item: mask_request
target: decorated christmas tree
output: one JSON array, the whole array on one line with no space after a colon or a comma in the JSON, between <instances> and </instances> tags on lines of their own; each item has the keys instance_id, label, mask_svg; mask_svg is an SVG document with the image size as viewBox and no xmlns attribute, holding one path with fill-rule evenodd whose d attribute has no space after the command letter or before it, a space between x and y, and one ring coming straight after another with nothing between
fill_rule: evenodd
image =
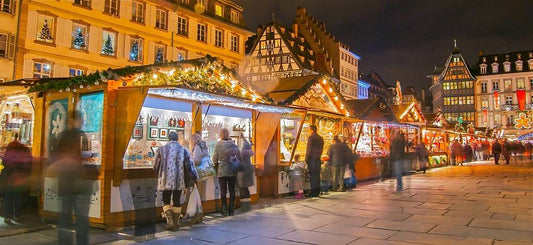
<instances>
[{"instance_id":1,"label":"decorated christmas tree","mask_svg":"<svg viewBox=\"0 0 533 245\"><path fill-rule=\"evenodd\" d=\"M139 57L139 51L138 42L134 42L131 48L130 55L130 60L136 61L140 60L138 59Z\"/></svg>"},{"instance_id":2,"label":"decorated christmas tree","mask_svg":"<svg viewBox=\"0 0 533 245\"><path fill-rule=\"evenodd\" d=\"M53 40L53 38L51 34L51 30L49 29L47 20L45 18L39 37L42 41L49 41Z\"/></svg>"},{"instance_id":3,"label":"decorated christmas tree","mask_svg":"<svg viewBox=\"0 0 533 245\"><path fill-rule=\"evenodd\" d=\"M102 53L106 55L114 55L114 50L112 42L111 37L112 36L108 35L107 36L102 49Z\"/></svg>"},{"instance_id":4,"label":"decorated christmas tree","mask_svg":"<svg viewBox=\"0 0 533 245\"><path fill-rule=\"evenodd\" d=\"M78 28L73 40L73 46L78 49L85 49L86 45L85 42L85 38L82 32L81 28Z\"/></svg>"},{"instance_id":5,"label":"decorated christmas tree","mask_svg":"<svg viewBox=\"0 0 533 245\"><path fill-rule=\"evenodd\" d=\"M163 62L163 53L161 49L157 49L156 58L155 56L155 61L156 63Z\"/></svg>"}]
</instances>

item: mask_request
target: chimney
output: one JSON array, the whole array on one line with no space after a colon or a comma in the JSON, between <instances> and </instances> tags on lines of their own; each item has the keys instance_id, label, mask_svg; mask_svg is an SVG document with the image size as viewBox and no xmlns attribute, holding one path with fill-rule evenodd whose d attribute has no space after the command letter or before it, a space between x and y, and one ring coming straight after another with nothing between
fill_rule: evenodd
<instances>
[{"instance_id":1,"label":"chimney","mask_svg":"<svg viewBox=\"0 0 533 245\"><path fill-rule=\"evenodd\" d=\"M298 36L298 24L295 22L297 21L293 22L293 31L295 34L297 38Z\"/></svg>"}]
</instances>

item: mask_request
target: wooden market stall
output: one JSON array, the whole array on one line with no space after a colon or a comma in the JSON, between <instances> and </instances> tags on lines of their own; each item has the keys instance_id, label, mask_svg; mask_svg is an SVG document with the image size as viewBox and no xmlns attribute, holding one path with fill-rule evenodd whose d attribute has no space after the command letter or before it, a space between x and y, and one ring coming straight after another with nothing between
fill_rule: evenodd
<instances>
[{"instance_id":1,"label":"wooden market stall","mask_svg":"<svg viewBox=\"0 0 533 245\"><path fill-rule=\"evenodd\" d=\"M168 142L168 134L173 131L178 132L180 144L190 149L188 140L193 133L200 132L212 153L220 129L228 128L233 139L239 144L244 138L253 141L257 155L253 161L257 169L263 170L266 162L266 145L271 143L279 124L273 125L267 118L280 118L283 113L292 113L292 109L271 105L266 99L235 79L233 73L223 66L214 58L207 57L200 59L110 70L68 79L43 79L29 90L39 94L36 104L36 113L41 114L44 122L35 126L33 155L45 158L59 133L71 124L66 118L75 110L80 110L84 116L82 128L90 139L87 145L94 156L85 163L99 166L99 176L94 182L94 193L89 201L91 226L112 229L132 224L136 219L142 219L138 210L154 210L146 213L156 215L161 204L161 197L156 190L157 178L152 168L156 149ZM46 219L57 215L59 204L57 193L57 179L52 176L44 176L40 214ZM211 212L220 208L218 182L212 177L199 187L205 212ZM255 181L255 185L251 189L252 201L257 202L259 182ZM256 134L261 129L261 136Z\"/></svg>"}]
</instances>

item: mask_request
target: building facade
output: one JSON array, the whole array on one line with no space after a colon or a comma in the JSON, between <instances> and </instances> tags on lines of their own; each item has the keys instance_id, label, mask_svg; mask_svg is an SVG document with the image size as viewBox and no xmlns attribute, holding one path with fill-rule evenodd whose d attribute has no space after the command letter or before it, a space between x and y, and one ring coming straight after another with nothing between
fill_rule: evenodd
<instances>
[{"instance_id":1,"label":"building facade","mask_svg":"<svg viewBox=\"0 0 533 245\"><path fill-rule=\"evenodd\" d=\"M441 111L446 119L447 120L453 122L466 122L475 123L475 111L474 88L475 78L470 71L469 68L458 47L454 45L454 48L447 60L442 71L438 74L428 76L432 79L432 85L429 89L433 95L433 109L435 113Z\"/></svg>"},{"instance_id":2,"label":"building facade","mask_svg":"<svg viewBox=\"0 0 533 245\"><path fill-rule=\"evenodd\" d=\"M18 47L15 68L15 78L39 78L75 76L109 68L114 68L201 57L208 54L220 58L226 66L236 68L244 58L244 42L252 33L245 29L242 14L243 8L229 0L181 0L177 1L161 0L150 0L146 1L136 0L61 0L59 1L22 1Z\"/></svg>"},{"instance_id":3,"label":"building facade","mask_svg":"<svg viewBox=\"0 0 533 245\"><path fill-rule=\"evenodd\" d=\"M516 52L500 54L480 55L477 66L479 69L476 75L477 79L476 84L476 107L477 127L484 127L501 129L502 136L516 137L531 130L533 125L533 50Z\"/></svg>"},{"instance_id":4,"label":"building facade","mask_svg":"<svg viewBox=\"0 0 533 245\"><path fill-rule=\"evenodd\" d=\"M13 0L0 0L0 23L2 23L0 26L0 83L14 79L13 73L14 67L15 51L16 43L17 29L18 17L20 8L16 5L17 1Z\"/></svg>"},{"instance_id":5,"label":"building facade","mask_svg":"<svg viewBox=\"0 0 533 245\"><path fill-rule=\"evenodd\" d=\"M368 91L368 97L369 99L376 98L380 98L384 100L387 104L392 105L394 99L388 88L388 86L377 72L372 71L368 74L366 74L360 73L359 78L360 81L363 81L369 84Z\"/></svg>"},{"instance_id":6,"label":"building facade","mask_svg":"<svg viewBox=\"0 0 533 245\"><path fill-rule=\"evenodd\" d=\"M326 29L325 23L320 22L306 12L306 8L298 7L295 22L297 27L295 32L301 33L317 56L317 62L324 62L327 70L332 75L340 79L340 90L342 95L347 99L356 99L359 97L358 86L359 71L358 70L360 57L350 50L348 46L337 39Z\"/></svg>"}]
</instances>

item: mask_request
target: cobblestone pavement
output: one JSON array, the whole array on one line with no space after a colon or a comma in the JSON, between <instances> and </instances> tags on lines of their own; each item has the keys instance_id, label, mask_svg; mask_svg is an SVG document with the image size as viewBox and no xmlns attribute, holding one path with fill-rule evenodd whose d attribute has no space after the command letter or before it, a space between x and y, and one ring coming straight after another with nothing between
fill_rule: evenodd
<instances>
[{"instance_id":1,"label":"cobblestone pavement","mask_svg":"<svg viewBox=\"0 0 533 245\"><path fill-rule=\"evenodd\" d=\"M319 198L295 200L290 197L270 200L263 199L261 205L255 205L252 212L225 218L213 217L206 220L205 224L185 227L176 232L159 231L156 235L156 239L144 243L147 244L358 244L499 244L533 244L533 162L496 166L487 162L480 162L467 166L445 167L431 170L426 173L404 177L405 191L395 192L395 182L391 180L361 184L357 189L343 193L334 193ZM54 242L55 230L51 230L22 235L0 238L0 244L38 244ZM136 243L117 234L101 233L91 235L91 243L118 244L131 244Z\"/></svg>"}]
</instances>

